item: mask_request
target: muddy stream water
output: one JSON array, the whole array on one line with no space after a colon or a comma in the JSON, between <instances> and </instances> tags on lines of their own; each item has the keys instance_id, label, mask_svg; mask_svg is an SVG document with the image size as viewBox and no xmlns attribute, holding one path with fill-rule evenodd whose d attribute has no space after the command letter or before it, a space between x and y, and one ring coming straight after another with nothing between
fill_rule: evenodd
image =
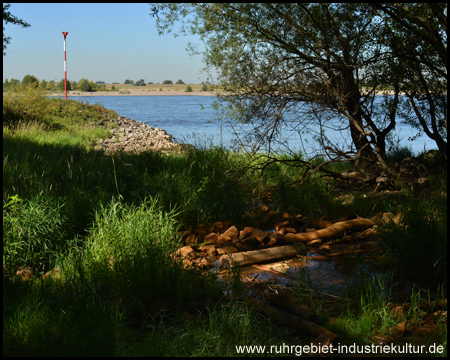
<instances>
[{"instance_id":1,"label":"muddy stream water","mask_svg":"<svg viewBox=\"0 0 450 360\"><path fill-rule=\"evenodd\" d=\"M369 268L369 264L362 262L363 254L359 258L357 253L354 258L349 250L349 255L325 258L326 256L321 255L312 250L304 256L299 255L293 258L280 261L261 264L242 268L240 273L242 281L248 288L248 293L256 296L260 293L254 289L260 289L272 285L289 288L296 290L302 288L316 291L317 294L332 298L331 294L337 297L348 297L350 292L363 286L365 281L370 281L384 276L376 272L371 272ZM217 272L226 280L228 275L216 267L211 270Z\"/></svg>"}]
</instances>

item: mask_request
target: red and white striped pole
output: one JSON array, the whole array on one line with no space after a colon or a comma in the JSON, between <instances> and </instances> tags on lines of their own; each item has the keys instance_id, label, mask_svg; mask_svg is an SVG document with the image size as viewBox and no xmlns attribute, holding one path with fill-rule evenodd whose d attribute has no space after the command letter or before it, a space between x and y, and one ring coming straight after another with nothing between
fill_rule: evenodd
<instances>
[{"instance_id":1,"label":"red and white striped pole","mask_svg":"<svg viewBox=\"0 0 450 360\"><path fill-rule=\"evenodd\" d=\"M66 56L66 37L68 34L68 32L62 32L62 33L64 37L64 67L65 85L65 98L67 101L67 73Z\"/></svg>"}]
</instances>

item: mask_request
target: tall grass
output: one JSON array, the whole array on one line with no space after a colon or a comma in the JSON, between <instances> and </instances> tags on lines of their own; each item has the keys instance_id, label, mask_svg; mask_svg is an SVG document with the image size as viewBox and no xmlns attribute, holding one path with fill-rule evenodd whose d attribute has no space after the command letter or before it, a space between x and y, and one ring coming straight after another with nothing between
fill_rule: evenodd
<instances>
[{"instance_id":1,"label":"tall grass","mask_svg":"<svg viewBox=\"0 0 450 360\"><path fill-rule=\"evenodd\" d=\"M69 225L67 216L63 211L63 205L61 205L51 199L45 199L38 196L29 200L22 200L17 196L13 196L7 204L3 206L3 259L4 269L9 272L9 276L20 267L30 267L36 272L47 270L53 268L58 256L64 255L67 249L67 232Z\"/></svg>"},{"instance_id":2,"label":"tall grass","mask_svg":"<svg viewBox=\"0 0 450 360\"><path fill-rule=\"evenodd\" d=\"M176 232L177 222L173 213L165 213L158 204L157 199L149 199L139 206L128 206L116 198L96 212L95 220L84 243L60 260L61 276L46 278L22 288L4 278L4 300L8 305L4 310L4 355L23 356L29 355L54 356L112 355L131 356L182 355L188 356L209 355L235 355L235 344L259 344L267 342L276 343L281 341L271 334L268 322L254 314L242 304L228 304L219 302L219 296L223 291L223 284L210 275L201 277L183 269L180 261L172 255L177 243ZM151 313L151 306L158 298L164 305L161 313Z\"/></svg>"},{"instance_id":3,"label":"tall grass","mask_svg":"<svg viewBox=\"0 0 450 360\"><path fill-rule=\"evenodd\" d=\"M166 210L181 206L183 210L179 217L186 221L198 222L224 220L241 221L249 194L237 176L232 176L227 172L232 166L232 156L220 150L201 151L193 151L189 154L168 156L150 151L137 155L122 153L114 155L114 160L100 151L89 150L76 146L37 143L30 138L5 136L3 146L4 150L3 173L3 199L7 202L9 197L18 194L23 198L31 198L40 194L61 199L74 211L70 219L76 231L82 232L92 219L93 212L103 203L120 192L126 203L138 203L147 196L160 196L160 201Z\"/></svg>"},{"instance_id":4,"label":"tall grass","mask_svg":"<svg viewBox=\"0 0 450 360\"><path fill-rule=\"evenodd\" d=\"M402 216L399 222L389 221L380 227L380 238L390 251L394 263L397 267L398 272L403 276L423 281L432 281L444 279L447 273L447 200L442 198L434 201L410 197L408 203L402 206L401 212Z\"/></svg>"}]
</instances>

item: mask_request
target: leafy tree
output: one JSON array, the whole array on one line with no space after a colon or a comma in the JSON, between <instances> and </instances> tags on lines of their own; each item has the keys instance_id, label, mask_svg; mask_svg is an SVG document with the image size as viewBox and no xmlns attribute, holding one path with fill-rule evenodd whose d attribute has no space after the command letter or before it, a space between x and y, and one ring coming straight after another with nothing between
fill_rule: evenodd
<instances>
[{"instance_id":1,"label":"leafy tree","mask_svg":"<svg viewBox=\"0 0 450 360\"><path fill-rule=\"evenodd\" d=\"M87 79L83 78L81 78L78 82L76 87L81 90L81 86L86 79L87 82Z\"/></svg>"},{"instance_id":2,"label":"leafy tree","mask_svg":"<svg viewBox=\"0 0 450 360\"><path fill-rule=\"evenodd\" d=\"M92 87L88 80L86 79L84 79L80 85L80 90L83 91L92 91Z\"/></svg>"},{"instance_id":3,"label":"leafy tree","mask_svg":"<svg viewBox=\"0 0 450 360\"><path fill-rule=\"evenodd\" d=\"M139 79L136 83L132 84L135 86L146 86L144 79Z\"/></svg>"},{"instance_id":4,"label":"leafy tree","mask_svg":"<svg viewBox=\"0 0 450 360\"><path fill-rule=\"evenodd\" d=\"M4 91L9 89L10 84L8 79L5 79L4 83L3 84L3 89Z\"/></svg>"},{"instance_id":5,"label":"leafy tree","mask_svg":"<svg viewBox=\"0 0 450 360\"><path fill-rule=\"evenodd\" d=\"M384 20L379 8L369 4L347 3L322 4L314 3L263 3L257 4L240 3L236 4L156 4L153 11L160 34L170 32L175 22L182 22L179 34L191 33L199 35L205 43L204 60L208 68L216 68L223 91L219 97L223 114L254 126L243 143L254 144L253 150L266 149L270 155L281 133L289 126L302 131L316 132L323 154L336 161L353 160L358 167L365 171L370 169L373 178L379 169L392 174L386 162L386 145L398 119L401 93L406 67L394 66L393 59L400 59L406 49L396 52L391 48L396 38L386 36L393 24ZM350 143L334 144L326 136L324 131L328 126L336 130L344 128L348 129ZM388 86L393 87L392 96L385 96L382 101L375 101L377 94ZM402 36L412 45L414 36L405 30ZM429 58L439 63L436 52L430 52ZM431 11L435 19L440 16ZM416 72L415 80L421 76Z\"/></svg>"},{"instance_id":6,"label":"leafy tree","mask_svg":"<svg viewBox=\"0 0 450 360\"><path fill-rule=\"evenodd\" d=\"M83 91L87 92L92 90L92 86L91 85L87 79L82 79L81 83L79 83L80 90Z\"/></svg>"},{"instance_id":7,"label":"leafy tree","mask_svg":"<svg viewBox=\"0 0 450 360\"><path fill-rule=\"evenodd\" d=\"M124 83L125 84L133 84L133 80L126 79Z\"/></svg>"},{"instance_id":8,"label":"leafy tree","mask_svg":"<svg viewBox=\"0 0 450 360\"><path fill-rule=\"evenodd\" d=\"M175 83L178 84L184 84L184 82L180 79Z\"/></svg>"},{"instance_id":9,"label":"leafy tree","mask_svg":"<svg viewBox=\"0 0 450 360\"><path fill-rule=\"evenodd\" d=\"M65 81L63 78L58 84L58 90L61 91L65 91ZM71 90L70 81L67 81L67 89L68 91Z\"/></svg>"},{"instance_id":10,"label":"leafy tree","mask_svg":"<svg viewBox=\"0 0 450 360\"><path fill-rule=\"evenodd\" d=\"M79 89L78 82L74 80L67 81L70 82L70 89L73 90L77 90Z\"/></svg>"},{"instance_id":11,"label":"leafy tree","mask_svg":"<svg viewBox=\"0 0 450 360\"><path fill-rule=\"evenodd\" d=\"M44 90L47 89L47 85L48 85L47 81L44 79L39 83L39 87Z\"/></svg>"},{"instance_id":12,"label":"leafy tree","mask_svg":"<svg viewBox=\"0 0 450 360\"><path fill-rule=\"evenodd\" d=\"M13 15L8 11L11 5L11 4L7 3L3 3L3 17L4 25L10 23L18 25L20 25L23 27L30 27L30 24L29 24ZM5 26L3 26L3 53L4 57L6 54L5 50L6 50L8 44L10 43L11 37L9 37L5 36Z\"/></svg>"},{"instance_id":13,"label":"leafy tree","mask_svg":"<svg viewBox=\"0 0 450 360\"><path fill-rule=\"evenodd\" d=\"M22 85L25 87L31 84L34 84L36 88L39 84L39 82L38 80L35 76L31 75L25 75L22 81Z\"/></svg>"},{"instance_id":14,"label":"leafy tree","mask_svg":"<svg viewBox=\"0 0 450 360\"><path fill-rule=\"evenodd\" d=\"M170 80L165 80L161 83L164 84L172 84L174 83Z\"/></svg>"},{"instance_id":15,"label":"leafy tree","mask_svg":"<svg viewBox=\"0 0 450 360\"><path fill-rule=\"evenodd\" d=\"M49 81L47 85L47 89L51 91L55 91L55 82L56 81L53 80Z\"/></svg>"},{"instance_id":16,"label":"leafy tree","mask_svg":"<svg viewBox=\"0 0 450 360\"><path fill-rule=\"evenodd\" d=\"M380 15L384 21L385 32L384 36L391 53L390 68L392 72L391 84L398 83L401 92L406 94L407 100L403 104L403 117L417 130L424 133L435 141L441 153L447 156L447 15L447 3L372 3L370 4L380 11Z\"/></svg>"}]
</instances>

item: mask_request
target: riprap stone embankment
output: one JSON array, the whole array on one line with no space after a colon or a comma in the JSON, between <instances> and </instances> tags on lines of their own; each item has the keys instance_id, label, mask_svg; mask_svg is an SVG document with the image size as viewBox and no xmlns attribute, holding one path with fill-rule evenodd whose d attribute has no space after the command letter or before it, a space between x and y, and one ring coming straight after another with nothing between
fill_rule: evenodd
<instances>
[{"instance_id":1,"label":"riprap stone embankment","mask_svg":"<svg viewBox=\"0 0 450 360\"><path fill-rule=\"evenodd\" d=\"M119 115L116 119L107 119L111 123L119 126L111 129L111 133L109 139L100 139L99 143L96 146L97 149L104 149L106 153L111 153L119 151L122 151L138 153L144 151L150 150L166 152L178 151L182 149L183 146L173 141L173 137L164 130L149 126L148 125ZM99 126L106 126L103 122Z\"/></svg>"}]
</instances>

